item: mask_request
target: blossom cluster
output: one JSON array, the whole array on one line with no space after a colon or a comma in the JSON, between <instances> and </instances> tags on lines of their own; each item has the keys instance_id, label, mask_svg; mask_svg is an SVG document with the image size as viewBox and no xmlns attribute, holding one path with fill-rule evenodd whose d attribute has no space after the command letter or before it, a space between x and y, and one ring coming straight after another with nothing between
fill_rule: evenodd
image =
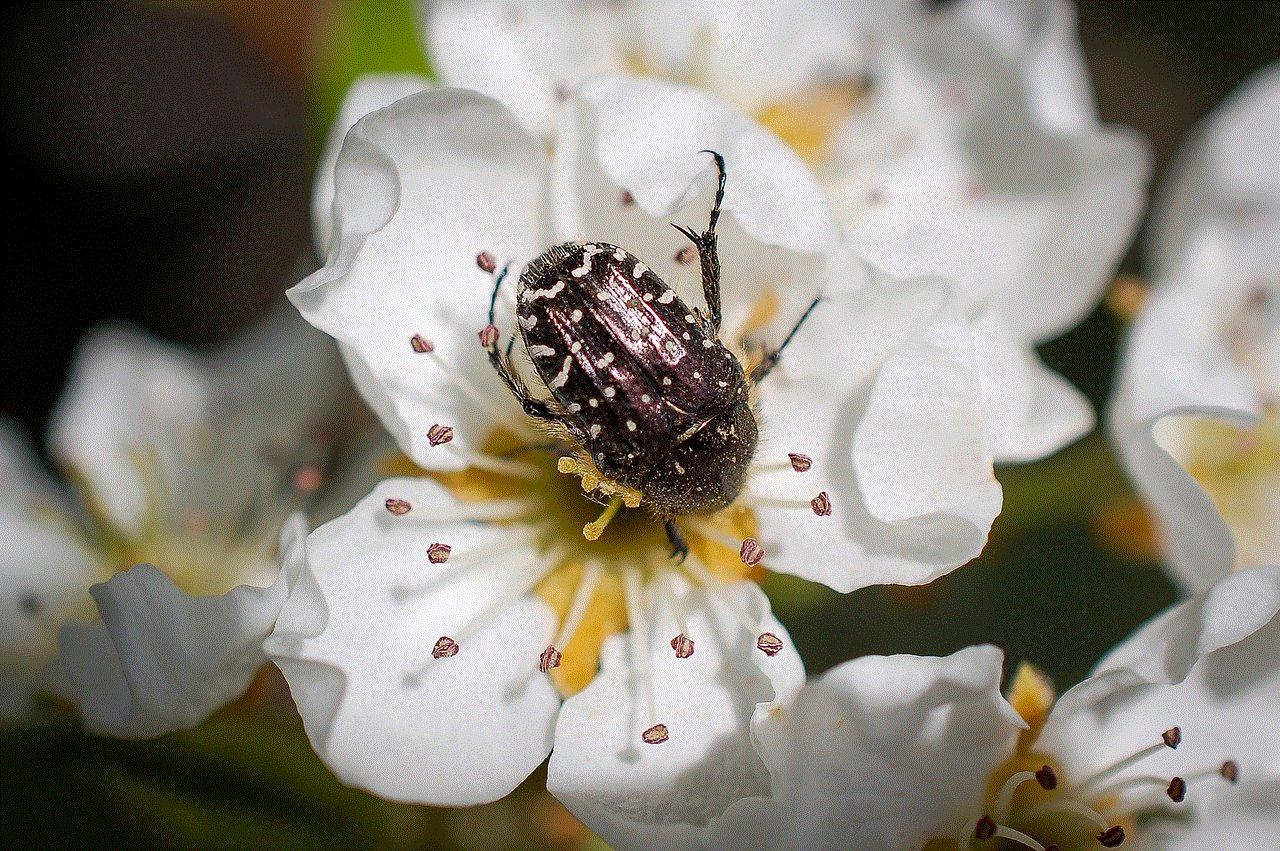
<instances>
[{"instance_id":1,"label":"blossom cluster","mask_svg":"<svg viewBox=\"0 0 1280 851\"><path fill-rule=\"evenodd\" d=\"M5 714L18 715L39 687L73 703L90 731L139 738L195 725L242 692L267 659L285 676L311 745L339 779L392 800L461 807L501 799L545 762L547 790L613 848L741 849L1220 848L1280 841L1280 756L1273 727L1280 688L1280 190L1280 68L1266 69L1209 119L1185 152L1155 215L1151 288L1131 327L1107 424L1117 454L1155 516L1171 574L1187 597L1137 630L1062 695L1030 664L1008 673L999 648L974 645L944 657L862 656L807 681L801 654L758 582L771 571L847 592L873 585L926 585L978 556L1003 505L994 465L1044 458L1094 428L1085 396L1040 361L1034 346L1067 330L1097 305L1143 213L1150 161L1142 139L1097 119L1068 4L966 0L935 12L912 5L423 3L418 20L437 78L372 74L351 86L322 152L311 207L321 266L287 293L307 329L273 327L202 361L117 327L87 342L49 441L86 501L68 508L14 440L4 439L5 590ZM752 435L741 478L710 510L655 510L653 472L689 440L718 428L722 446L747 426L734 407L699 410L701 371L720 354L737 370ZM330 519L317 504L341 386L309 325L333 338L350 381L399 447L394 472ZM643 401L684 425L627 443L598 424L650 414ZM702 455L688 489L721 487L727 457ZM529 339L539 320L567 330L562 350ZM524 272L580 255L545 286ZM592 277L603 262L622 283ZM567 300L576 279L591 298Z\"/></svg>"}]
</instances>

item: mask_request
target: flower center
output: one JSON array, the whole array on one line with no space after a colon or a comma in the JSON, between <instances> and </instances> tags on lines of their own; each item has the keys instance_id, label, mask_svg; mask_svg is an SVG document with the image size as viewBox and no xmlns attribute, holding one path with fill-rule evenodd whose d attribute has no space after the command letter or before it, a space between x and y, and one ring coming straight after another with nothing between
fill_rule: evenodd
<instances>
[{"instance_id":1,"label":"flower center","mask_svg":"<svg viewBox=\"0 0 1280 851\"><path fill-rule=\"evenodd\" d=\"M1236 360L1254 374L1262 410L1261 420L1251 426L1190 416L1167 417L1158 424L1157 439L1203 487L1236 538L1237 569L1275 562L1275 553L1280 551L1280 378L1274 352L1280 349L1280 293L1259 286L1247 297L1223 330Z\"/></svg>"},{"instance_id":2,"label":"flower center","mask_svg":"<svg viewBox=\"0 0 1280 851\"><path fill-rule=\"evenodd\" d=\"M1162 776L1134 771L1154 754L1177 748L1183 738L1179 727L1169 727L1130 753L1082 779L1067 782L1060 758L1034 749L1054 701L1053 689L1044 677L1025 663L1014 676L1009 701L1030 726L1020 734L1013 756L990 776L983 811L969 820L954 839L930 842L929 851L954 848L1017 851L1023 849L1068 851L1117 847L1133 840L1140 825L1162 815L1177 817L1175 805L1183 802L1191 785L1217 776L1235 783L1237 770L1234 761L1179 776Z\"/></svg>"},{"instance_id":3,"label":"flower center","mask_svg":"<svg viewBox=\"0 0 1280 851\"><path fill-rule=\"evenodd\" d=\"M843 122L864 104L871 90L871 79L866 76L813 84L758 109L755 114L756 121L774 132L811 166L819 166L829 152L828 144Z\"/></svg>"}]
</instances>

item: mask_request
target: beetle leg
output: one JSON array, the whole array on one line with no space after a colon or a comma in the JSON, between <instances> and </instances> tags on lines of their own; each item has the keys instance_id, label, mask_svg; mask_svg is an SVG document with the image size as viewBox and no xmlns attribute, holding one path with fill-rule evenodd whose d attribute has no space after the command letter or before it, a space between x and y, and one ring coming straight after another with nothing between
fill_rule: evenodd
<instances>
[{"instance_id":1,"label":"beetle leg","mask_svg":"<svg viewBox=\"0 0 1280 851\"><path fill-rule=\"evenodd\" d=\"M707 229L700 234L685 226L672 225L692 242L699 252L704 299L710 314L710 335L718 336L721 323L722 313L720 290L720 267L718 256L716 228L720 214L725 190L726 175L724 158L717 152L704 149L698 153L709 153L714 157L718 172L718 183L713 207L710 213Z\"/></svg>"},{"instance_id":2,"label":"beetle leg","mask_svg":"<svg viewBox=\"0 0 1280 851\"><path fill-rule=\"evenodd\" d=\"M664 530L673 549L672 557L678 564L683 563L689 552L688 542L681 528L674 519L666 519L664 523Z\"/></svg>"},{"instance_id":3,"label":"beetle leg","mask_svg":"<svg viewBox=\"0 0 1280 851\"><path fill-rule=\"evenodd\" d=\"M797 321L781 344L776 349L767 352L761 360L752 370L747 379L753 384L757 384L767 376L778 363L782 352L821 300L821 296L815 298Z\"/></svg>"}]
</instances>

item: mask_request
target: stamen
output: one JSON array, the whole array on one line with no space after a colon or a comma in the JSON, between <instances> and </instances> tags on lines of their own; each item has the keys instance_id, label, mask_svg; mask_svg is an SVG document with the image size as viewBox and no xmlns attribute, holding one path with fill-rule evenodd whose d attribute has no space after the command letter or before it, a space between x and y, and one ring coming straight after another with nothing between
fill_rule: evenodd
<instances>
[{"instance_id":1,"label":"stamen","mask_svg":"<svg viewBox=\"0 0 1280 851\"><path fill-rule=\"evenodd\" d=\"M575 591L570 607L552 644L542 654L545 661L548 652L554 652L554 664L546 665L540 662L540 669L544 674L551 668L558 667L562 653L556 648L565 648L582 623L599 581L602 571L599 562L592 562L587 565Z\"/></svg>"},{"instance_id":2,"label":"stamen","mask_svg":"<svg viewBox=\"0 0 1280 851\"><path fill-rule=\"evenodd\" d=\"M1099 771L1074 787L1077 792L1082 794L1091 790L1104 780L1139 762L1146 757L1160 751L1163 747L1176 748L1181 741L1181 735L1179 727L1173 727L1161 734L1161 741L1146 748L1140 750Z\"/></svg>"},{"instance_id":3,"label":"stamen","mask_svg":"<svg viewBox=\"0 0 1280 851\"><path fill-rule=\"evenodd\" d=\"M513 434L527 434L531 431L528 423L522 419L518 418L509 410L500 406L489 396L481 392L438 354L432 345L425 352L452 382L462 395L491 417L495 423L500 423Z\"/></svg>"},{"instance_id":4,"label":"stamen","mask_svg":"<svg viewBox=\"0 0 1280 851\"><path fill-rule=\"evenodd\" d=\"M832 512L832 505L828 494L823 490L812 500L810 504L814 514L820 517L825 516L830 516Z\"/></svg>"},{"instance_id":5,"label":"stamen","mask_svg":"<svg viewBox=\"0 0 1280 851\"><path fill-rule=\"evenodd\" d=\"M1017 842L1035 851L1046 851L1045 847L1031 837L1010 827L998 823L985 814L967 823L957 837L956 843L959 849L971 848L973 838L983 843L995 837L999 837Z\"/></svg>"},{"instance_id":6,"label":"stamen","mask_svg":"<svg viewBox=\"0 0 1280 851\"><path fill-rule=\"evenodd\" d=\"M522 551L534 546L536 538L536 530L512 530L489 542L458 554L450 556L448 568L432 573L429 580L423 585L415 588L396 586L391 589L391 597L397 602L402 603L422 594L459 575L479 567L500 557L505 557L514 551Z\"/></svg>"},{"instance_id":7,"label":"stamen","mask_svg":"<svg viewBox=\"0 0 1280 851\"><path fill-rule=\"evenodd\" d=\"M385 505L385 509L391 514L395 516L402 516L408 513L412 507L408 501L400 498L386 498Z\"/></svg>"},{"instance_id":8,"label":"stamen","mask_svg":"<svg viewBox=\"0 0 1280 851\"><path fill-rule=\"evenodd\" d=\"M1215 777L1219 777L1233 784L1238 781L1238 765L1232 760L1228 760L1216 768L1207 768L1188 774L1183 775L1182 779L1188 784Z\"/></svg>"},{"instance_id":9,"label":"stamen","mask_svg":"<svg viewBox=\"0 0 1280 851\"><path fill-rule=\"evenodd\" d=\"M1038 779L1036 773L1031 771L1021 771L1013 774L1004 783L998 795L994 811L997 817L1004 819L1008 817L1013 797L1018 786L1025 782Z\"/></svg>"},{"instance_id":10,"label":"stamen","mask_svg":"<svg viewBox=\"0 0 1280 851\"><path fill-rule=\"evenodd\" d=\"M754 538L748 537L742 541L739 551L741 561L749 567L755 567L761 562L765 554L765 550Z\"/></svg>"},{"instance_id":11,"label":"stamen","mask_svg":"<svg viewBox=\"0 0 1280 851\"><path fill-rule=\"evenodd\" d=\"M411 346L414 352L421 354L429 353L434 351L434 345L428 340L420 334L414 334L410 340Z\"/></svg>"},{"instance_id":12,"label":"stamen","mask_svg":"<svg viewBox=\"0 0 1280 851\"><path fill-rule=\"evenodd\" d=\"M829 495L824 491L811 500L773 497L752 493L745 493L739 498L738 503L748 507L763 507L787 509L804 509L811 510L819 516L825 516L830 514L831 506Z\"/></svg>"},{"instance_id":13,"label":"stamen","mask_svg":"<svg viewBox=\"0 0 1280 851\"><path fill-rule=\"evenodd\" d=\"M563 555L563 550L557 549L537 562L522 581L509 582L505 591L492 603L451 637L443 636L437 641L433 651L433 658L456 655L461 645L500 614L509 609L514 602L533 588L548 573L558 564ZM518 578L510 577L513 581Z\"/></svg>"},{"instance_id":14,"label":"stamen","mask_svg":"<svg viewBox=\"0 0 1280 851\"><path fill-rule=\"evenodd\" d=\"M1023 819L1032 820L1048 814L1054 814L1067 813L1072 814L1092 823L1099 829L1105 829L1109 823L1096 811L1080 801L1072 798L1055 798L1037 803L1023 811Z\"/></svg>"},{"instance_id":15,"label":"stamen","mask_svg":"<svg viewBox=\"0 0 1280 851\"><path fill-rule=\"evenodd\" d=\"M690 657L693 653L695 648L692 640L688 638L683 630L679 634L671 639L670 644L677 658L683 659Z\"/></svg>"},{"instance_id":16,"label":"stamen","mask_svg":"<svg viewBox=\"0 0 1280 851\"><path fill-rule=\"evenodd\" d=\"M427 434L430 446L434 447L452 441L454 434L454 428L440 424L433 424L428 430Z\"/></svg>"},{"instance_id":17,"label":"stamen","mask_svg":"<svg viewBox=\"0 0 1280 851\"><path fill-rule=\"evenodd\" d=\"M517 499L489 500L461 503L455 505L420 507L414 510L411 521L432 522L446 522L498 520L513 520L528 516L538 508L538 503L530 498L515 498ZM399 504L405 500L397 500L393 507L392 501L388 499L387 510L394 515L403 516L409 509Z\"/></svg>"},{"instance_id":18,"label":"stamen","mask_svg":"<svg viewBox=\"0 0 1280 851\"><path fill-rule=\"evenodd\" d=\"M1187 786L1186 782L1183 778L1175 776L1170 781L1166 790L1166 793L1171 800L1176 803L1182 802L1185 798Z\"/></svg>"},{"instance_id":19,"label":"stamen","mask_svg":"<svg viewBox=\"0 0 1280 851\"><path fill-rule=\"evenodd\" d=\"M488 324L478 332L478 337L481 344L486 350L494 348L501 338L501 332L494 324Z\"/></svg>"},{"instance_id":20,"label":"stamen","mask_svg":"<svg viewBox=\"0 0 1280 851\"><path fill-rule=\"evenodd\" d=\"M630 630L631 651L636 677L641 684L646 702L648 724L640 736L646 744L658 744L668 740L667 726L656 721L656 701L649 667L648 638L645 628L648 622L642 607L639 571L633 568L624 568L623 574L624 596Z\"/></svg>"},{"instance_id":21,"label":"stamen","mask_svg":"<svg viewBox=\"0 0 1280 851\"><path fill-rule=\"evenodd\" d=\"M562 659L562 653L553 645L548 645L540 655L538 668L541 673L546 673L550 670L559 667Z\"/></svg>"},{"instance_id":22,"label":"stamen","mask_svg":"<svg viewBox=\"0 0 1280 851\"><path fill-rule=\"evenodd\" d=\"M802 473L808 471L812 465L812 459L807 455L796 453L788 453L788 457L792 468L795 472Z\"/></svg>"},{"instance_id":23,"label":"stamen","mask_svg":"<svg viewBox=\"0 0 1280 851\"><path fill-rule=\"evenodd\" d=\"M771 632L764 631L759 623L752 620L723 589L723 582L716 577L691 554L683 565L706 590L714 595L730 610L749 633L756 636L756 645L759 650L772 657L781 651L785 645L777 635Z\"/></svg>"},{"instance_id":24,"label":"stamen","mask_svg":"<svg viewBox=\"0 0 1280 851\"><path fill-rule=\"evenodd\" d=\"M483 271L488 274L493 274L496 270L496 259L494 255L487 251L480 251L476 257L476 265Z\"/></svg>"},{"instance_id":25,"label":"stamen","mask_svg":"<svg viewBox=\"0 0 1280 851\"><path fill-rule=\"evenodd\" d=\"M1144 786L1166 787L1169 782L1165 777L1152 775L1142 775L1127 778L1097 787L1089 794L1096 800L1107 800L1127 789Z\"/></svg>"},{"instance_id":26,"label":"stamen","mask_svg":"<svg viewBox=\"0 0 1280 851\"><path fill-rule=\"evenodd\" d=\"M474 467L498 474L529 481L541 480L544 474L533 465L518 461L498 457L471 449L456 442L451 441L445 444L448 449L461 460Z\"/></svg>"},{"instance_id":27,"label":"stamen","mask_svg":"<svg viewBox=\"0 0 1280 851\"><path fill-rule=\"evenodd\" d=\"M1058 784L1058 780L1056 774L1049 765L1045 765L1035 772L1035 778L1043 790L1050 791L1056 788Z\"/></svg>"},{"instance_id":28,"label":"stamen","mask_svg":"<svg viewBox=\"0 0 1280 851\"><path fill-rule=\"evenodd\" d=\"M597 519L584 525L582 532L584 537L590 541L595 541L600 537L605 528L620 509L623 503L623 498L620 494L613 497Z\"/></svg>"},{"instance_id":29,"label":"stamen","mask_svg":"<svg viewBox=\"0 0 1280 851\"><path fill-rule=\"evenodd\" d=\"M1237 783L1239 775L1237 763L1233 760L1226 760L1220 768L1219 772L1224 779L1233 784Z\"/></svg>"},{"instance_id":30,"label":"stamen","mask_svg":"<svg viewBox=\"0 0 1280 851\"><path fill-rule=\"evenodd\" d=\"M692 516L681 518L681 523L701 537L711 540L732 551L739 551L742 541L727 534L712 524Z\"/></svg>"},{"instance_id":31,"label":"stamen","mask_svg":"<svg viewBox=\"0 0 1280 851\"><path fill-rule=\"evenodd\" d=\"M451 545L435 542L429 545L427 552L429 562L433 564L442 564L447 562L452 549Z\"/></svg>"},{"instance_id":32,"label":"stamen","mask_svg":"<svg viewBox=\"0 0 1280 851\"><path fill-rule=\"evenodd\" d=\"M673 574L667 574L666 579L661 586L679 630L679 634L670 640L670 644L677 658L688 658L693 654L695 647L693 640L688 637L688 626L683 607L677 596L673 587Z\"/></svg>"}]
</instances>

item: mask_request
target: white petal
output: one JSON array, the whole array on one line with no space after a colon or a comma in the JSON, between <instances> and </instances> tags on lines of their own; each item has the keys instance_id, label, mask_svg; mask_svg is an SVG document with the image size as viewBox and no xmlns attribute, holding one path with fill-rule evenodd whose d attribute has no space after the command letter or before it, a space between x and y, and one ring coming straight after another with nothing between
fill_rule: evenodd
<instances>
[{"instance_id":1,"label":"white petal","mask_svg":"<svg viewBox=\"0 0 1280 851\"><path fill-rule=\"evenodd\" d=\"M306 319L337 338L356 385L407 453L422 466L456 468L462 462L444 450L431 451L426 431L437 422L455 427L463 440L473 444L487 436L496 417L507 416L519 430L518 408L489 365L475 334L485 325L492 279L476 267L476 253L487 249L501 262L538 255L547 245L544 154L507 110L485 96L457 90L436 90L406 97L359 120L348 133L335 167L334 236L325 266L288 292ZM414 351L409 341L418 333L434 343L445 367ZM478 407L457 385L460 378L471 382L498 412Z\"/></svg>"},{"instance_id":2,"label":"white petal","mask_svg":"<svg viewBox=\"0 0 1280 851\"><path fill-rule=\"evenodd\" d=\"M761 507L756 511L770 566L847 591L874 583L924 584L978 555L1001 502L1001 490L992 472L965 305L950 286L936 280L898 281L875 271L868 278L852 259L845 272L850 291L827 293L793 340L776 370L761 386L762 446L774 453L800 452L814 458L813 470L798 476L789 470L760 475L748 485L752 494L808 500L823 489L834 503L831 516L819 517L808 511ZM855 289L858 275L866 285Z\"/></svg>"},{"instance_id":3,"label":"white petal","mask_svg":"<svg viewBox=\"0 0 1280 851\"><path fill-rule=\"evenodd\" d=\"M613 35L613 10L600 3L556 3L518 4L468 0L464 2L421 2L425 39L433 65L445 85L474 89L498 99L511 108L531 132L549 136L560 100L588 75L623 72L624 62Z\"/></svg>"},{"instance_id":4,"label":"white petal","mask_svg":"<svg viewBox=\"0 0 1280 851\"><path fill-rule=\"evenodd\" d=\"M767 600L753 583L741 583L710 594L702 590L682 590L688 630L696 648L689 658L677 659L668 641L681 631L666 604L658 601L646 622L637 625L650 678L646 681L627 645L633 636L615 636L605 645L601 673L586 689L566 701L556 728L555 746L548 769L548 788L604 840L617 847L695 848L700 828L737 798L768 793L768 774L751 746L750 732L775 706L789 701L803 683L803 669L784 629L769 613ZM746 630L731 607L737 607L785 642L783 652L768 658L756 648L757 635ZM667 726L670 739L659 744L643 743L640 733L657 721ZM655 712L650 716L645 689L652 682Z\"/></svg>"},{"instance_id":5,"label":"white petal","mask_svg":"<svg viewBox=\"0 0 1280 851\"><path fill-rule=\"evenodd\" d=\"M271 630L289 589L285 571L271 587L238 586L221 597L190 597L179 590L167 576L151 565L139 565L91 588L101 619L95 623L68 622L59 634L59 654L48 674L52 687L77 704L86 730L128 738L143 738L194 726L244 691L265 659L261 642Z\"/></svg>"},{"instance_id":6,"label":"white petal","mask_svg":"<svg viewBox=\"0 0 1280 851\"><path fill-rule=\"evenodd\" d=\"M992 451L997 462L1029 461L1046 456L1090 431L1094 423L1093 409L1083 395L1059 376L1046 368L1032 349L1016 338L1006 326L999 309L988 309L973 328L976 361Z\"/></svg>"},{"instance_id":7,"label":"white petal","mask_svg":"<svg viewBox=\"0 0 1280 851\"><path fill-rule=\"evenodd\" d=\"M336 161L347 132L361 117L405 97L431 88L431 82L415 74L369 74L355 80L345 94L338 113L330 127L316 173L312 197L312 221L318 256L323 257L328 255L333 232L334 220L333 204L335 192L334 182Z\"/></svg>"},{"instance_id":8,"label":"white petal","mask_svg":"<svg viewBox=\"0 0 1280 851\"><path fill-rule=\"evenodd\" d=\"M527 543L514 539L492 561L451 575L473 547L501 542L513 529L463 522L433 522L426 517L431 510L458 505L443 489L427 479L395 479L384 482L349 513L315 530L305 542L306 572L266 648L289 680L314 748L341 779L391 799L463 806L493 800L509 792L547 756L559 697L535 666L555 626L548 606L527 595L499 610L473 635L464 639L458 632L500 599L537 559ZM458 655L433 660L432 647L443 635L458 636ZM453 546L449 563L430 564L426 549L435 541ZM413 508L405 516L391 516L384 504L391 497L407 500Z\"/></svg>"},{"instance_id":9,"label":"white petal","mask_svg":"<svg viewBox=\"0 0 1280 851\"><path fill-rule=\"evenodd\" d=\"M1199 787L1192 792L1197 818L1154 820L1144 827L1138 838L1138 851L1245 851L1280 847L1280 813L1275 802L1280 799L1280 778L1274 777L1254 782L1242 780L1238 786Z\"/></svg>"},{"instance_id":10,"label":"white petal","mask_svg":"<svg viewBox=\"0 0 1280 851\"><path fill-rule=\"evenodd\" d=\"M774 711L760 728L758 749L771 771L774 787L772 804L745 801L731 808L717 826L711 848L848 849L895 851L921 847L932 838L954 836L969 817L980 808L989 773L1009 757L1021 720L1000 695L1002 653L992 646L971 647L944 658L905 656L865 657L845 663L804 687L793 704ZM758 843L750 837L769 837Z\"/></svg>"},{"instance_id":11,"label":"white petal","mask_svg":"<svg viewBox=\"0 0 1280 851\"><path fill-rule=\"evenodd\" d=\"M208 416L210 390L202 364L194 355L174 346L164 344L138 328L112 324L95 330L81 343L61 396L52 414L49 429L49 454L60 464L73 469L85 482L109 520L128 533L138 532L150 508L143 464L160 464L160 474L170 474L182 466L175 447L190 439L198 424Z\"/></svg>"}]
</instances>

